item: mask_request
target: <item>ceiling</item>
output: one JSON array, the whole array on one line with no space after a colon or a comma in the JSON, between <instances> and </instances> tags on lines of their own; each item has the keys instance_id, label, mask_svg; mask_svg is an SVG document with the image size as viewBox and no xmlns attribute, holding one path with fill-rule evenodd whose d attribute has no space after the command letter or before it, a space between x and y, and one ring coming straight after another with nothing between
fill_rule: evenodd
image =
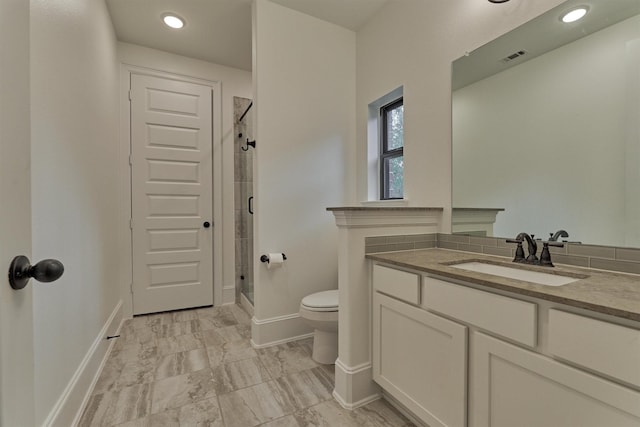
<instances>
[{"instance_id":1,"label":"ceiling","mask_svg":"<svg viewBox=\"0 0 640 427\"><path fill-rule=\"evenodd\" d=\"M453 64L453 77L452 88L455 90L498 73L588 35L635 15L640 14L640 0L567 0L557 7L531 20L525 24L479 48L475 50L468 55L458 59ZM579 21L568 25L561 22L560 17L577 6L586 6L590 9L585 17ZM505 61L504 58L516 52L525 52L525 54L511 61Z\"/></svg>"},{"instance_id":2,"label":"ceiling","mask_svg":"<svg viewBox=\"0 0 640 427\"><path fill-rule=\"evenodd\" d=\"M106 0L118 40L245 70L251 70L251 0ZM355 31L371 18L388 0L271 0L281 5ZM180 30L173 30L162 25L161 16L168 12L173 12L186 20L186 26Z\"/></svg>"}]
</instances>

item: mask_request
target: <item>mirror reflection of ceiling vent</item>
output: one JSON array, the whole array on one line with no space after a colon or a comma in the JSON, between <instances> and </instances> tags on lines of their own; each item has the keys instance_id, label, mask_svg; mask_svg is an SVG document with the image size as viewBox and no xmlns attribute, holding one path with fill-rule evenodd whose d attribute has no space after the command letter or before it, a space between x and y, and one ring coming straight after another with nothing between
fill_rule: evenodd
<instances>
[{"instance_id":1,"label":"mirror reflection of ceiling vent","mask_svg":"<svg viewBox=\"0 0 640 427\"><path fill-rule=\"evenodd\" d=\"M524 50L520 50L507 56L501 59L502 62L507 63L525 55L527 52Z\"/></svg>"}]
</instances>

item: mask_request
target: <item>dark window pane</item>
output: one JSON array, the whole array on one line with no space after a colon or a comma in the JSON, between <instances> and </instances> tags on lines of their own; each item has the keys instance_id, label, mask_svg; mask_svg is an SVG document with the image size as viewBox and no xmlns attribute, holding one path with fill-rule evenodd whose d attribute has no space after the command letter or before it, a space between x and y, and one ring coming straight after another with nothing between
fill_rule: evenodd
<instances>
[{"instance_id":1,"label":"dark window pane","mask_svg":"<svg viewBox=\"0 0 640 427\"><path fill-rule=\"evenodd\" d=\"M380 195L381 199L394 199L403 198L403 116L404 110L403 103L403 99L401 98L381 108L380 113L381 126L382 128L380 146L380 162L381 166L380 175Z\"/></svg>"},{"instance_id":2,"label":"dark window pane","mask_svg":"<svg viewBox=\"0 0 640 427\"><path fill-rule=\"evenodd\" d=\"M390 158L388 166L388 198L403 198L403 155L398 157Z\"/></svg>"},{"instance_id":3,"label":"dark window pane","mask_svg":"<svg viewBox=\"0 0 640 427\"><path fill-rule=\"evenodd\" d=\"M403 105L402 105L387 111L386 117L387 123L386 122L387 136L386 134L387 142L387 151L388 151L403 147Z\"/></svg>"}]
</instances>

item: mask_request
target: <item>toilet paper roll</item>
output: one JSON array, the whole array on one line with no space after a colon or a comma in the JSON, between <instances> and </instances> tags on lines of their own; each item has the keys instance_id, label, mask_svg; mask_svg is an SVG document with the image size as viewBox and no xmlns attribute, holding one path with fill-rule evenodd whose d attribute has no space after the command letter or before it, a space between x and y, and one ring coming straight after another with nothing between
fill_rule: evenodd
<instances>
[{"instance_id":1,"label":"toilet paper roll","mask_svg":"<svg viewBox=\"0 0 640 427\"><path fill-rule=\"evenodd\" d=\"M270 253L269 252L268 257L267 269L272 269L281 267L284 261L284 258L282 253Z\"/></svg>"}]
</instances>

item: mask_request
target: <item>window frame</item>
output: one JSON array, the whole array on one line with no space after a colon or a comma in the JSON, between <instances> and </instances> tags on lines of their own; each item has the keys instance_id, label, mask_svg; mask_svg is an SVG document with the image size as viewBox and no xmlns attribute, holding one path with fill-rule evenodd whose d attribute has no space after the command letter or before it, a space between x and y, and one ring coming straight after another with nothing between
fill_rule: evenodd
<instances>
[{"instance_id":1,"label":"window frame","mask_svg":"<svg viewBox=\"0 0 640 427\"><path fill-rule=\"evenodd\" d=\"M379 174L380 200L400 200L404 198L404 187L402 197L389 197L389 176L387 164L389 160L399 157L403 157L404 139L401 147L390 150L388 148L388 122L387 118L390 111L394 110L399 107L404 105L402 96L380 107L379 112L379 120L380 124L379 131L380 136L379 149ZM403 170L403 185L404 183L404 168ZM403 132L404 130L404 117L403 119Z\"/></svg>"}]
</instances>

